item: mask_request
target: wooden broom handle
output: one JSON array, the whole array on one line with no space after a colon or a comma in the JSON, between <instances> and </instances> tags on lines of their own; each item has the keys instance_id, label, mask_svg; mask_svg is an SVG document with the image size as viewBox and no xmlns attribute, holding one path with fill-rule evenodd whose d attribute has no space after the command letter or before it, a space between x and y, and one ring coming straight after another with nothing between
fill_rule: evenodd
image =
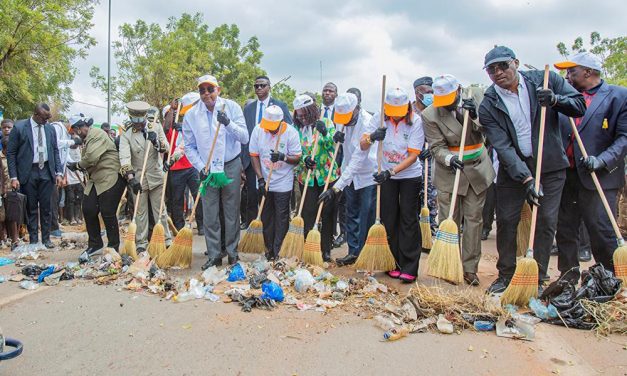
<instances>
[{"instance_id":1,"label":"wooden broom handle","mask_svg":"<svg viewBox=\"0 0 627 376\"><path fill-rule=\"evenodd\" d=\"M140 185L142 184L145 173L148 157L150 149L150 144L151 142L146 138L145 149L142 170L140 174ZM132 221L134 221L138 210L139 204L139 199L142 192L141 193L141 190L137 193L136 198L135 205L133 214ZM157 124L156 123L156 117L155 115L155 120L153 121L153 125Z\"/></svg>"},{"instance_id":2,"label":"wooden broom handle","mask_svg":"<svg viewBox=\"0 0 627 376\"><path fill-rule=\"evenodd\" d=\"M271 179L274 169L274 163L271 163L266 184L266 194L269 192L269 187ZM257 219L260 219L264 207L266 196L266 195L263 195L260 203L260 207L259 207ZM281 129L279 129L277 139L276 141L274 150L278 152L279 144L281 137ZM279 124L279 128L283 126L283 122L282 122L280 123ZM261 157L260 159L260 165L261 163ZM284 131L287 132L287 129Z\"/></svg>"},{"instance_id":3,"label":"wooden broom handle","mask_svg":"<svg viewBox=\"0 0 627 376\"><path fill-rule=\"evenodd\" d=\"M304 204L304 202L308 188L308 184L310 179L312 170L308 169L307 175L304 184L303 192L302 193L298 211L297 216L301 216L302 211ZM317 151L319 134L317 132L314 137L314 145L312 151L312 155L315 159L315 157Z\"/></svg>"},{"instance_id":4,"label":"wooden broom handle","mask_svg":"<svg viewBox=\"0 0 627 376\"><path fill-rule=\"evenodd\" d=\"M456 169L453 190L451 198L451 202L449 210L448 219L452 219L453 217L457 201L457 197L461 173L461 169ZM469 111L465 109L463 119L462 132L459 149L458 156L459 160L463 161L464 150L469 120Z\"/></svg>"},{"instance_id":5,"label":"wooden broom handle","mask_svg":"<svg viewBox=\"0 0 627 376\"><path fill-rule=\"evenodd\" d=\"M165 173L163 181L163 185L161 198L159 211L158 213L160 218L164 205L166 188L167 180L169 173L169 169ZM169 164L171 160L173 152L173 147L174 139L176 135L176 131L172 125L171 129L171 133L169 147L169 151L166 164ZM181 109L182 104L179 100L178 106L176 114L173 125L178 122L179 118L179 113Z\"/></svg>"},{"instance_id":6,"label":"wooden broom handle","mask_svg":"<svg viewBox=\"0 0 627 376\"><path fill-rule=\"evenodd\" d=\"M125 187L121 196L120 201L117 207L116 214L116 216L119 212L122 206L122 198L125 197L127 191L127 187Z\"/></svg>"},{"instance_id":7,"label":"wooden broom handle","mask_svg":"<svg viewBox=\"0 0 627 376\"><path fill-rule=\"evenodd\" d=\"M380 128L385 128L385 118L384 107L386 84L386 75L383 75L382 78L381 106L380 111ZM380 207L381 185L377 183L376 202L376 222L379 223L380 221ZM383 152L382 140L378 141L377 160L377 173L381 173L381 167Z\"/></svg>"},{"instance_id":8,"label":"wooden broom handle","mask_svg":"<svg viewBox=\"0 0 627 376\"><path fill-rule=\"evenodd\" d=\"M536 192L539 192L540 186L541 168L542 164L544 136L546 116L546 107L541 105L539 136L537 156L535 183L534 188ZM532 205L531 222L529 241L529 250L533 250L535 238L535 232L537 220L537 214L538 208L536 205ZM543 89L548 89L549 75L549 65L547 64L544 69Z\"/></svg>"},{"instance_id":9,"label":"wooden broom handle","mask_svg":"<svg viewBox=\"0 0 627 376\"><path fill-rule=\"evenodd\" d=\"M324 187L323 192L327 190L330 183L330 180L335 163L339 148L340 144L341 143L336 143L335 146L333 155L330 167L326 178ZM320 219L324 202L321 202L319 205L315 221L314 223L318 223ZM341 125L340 130L341 133L344 129L344 125Z\"/></svg>"},{"instance_id":10,"label":"wooden broom handle","mask_svg":"<svg viewBox=\"0 0 627 376\"><path fill-rule=\"evenodd\" d=\"M424 180L424 189L423 194L424 208L428 208L427 201L428 180L429 166L429 162L428 158L426 159L425 159ZM428 149L428 143L425 143L424 149Z\"/></svg>"},{"instance_id":11,"label":"wooden broom handle","mask_svg":"<svg viewBox=\"0 0 627 376\"><path fill-rule=\"evenodd\" d=\"M596 188L599 194L604 207L609 218L615 233L618 241L620 245L624 243L621 233L609 204L595 172L591 172L591 177ZM574 135L577 142L584 158L588 158L587 152L581 139L576 125L573 118L569 118Z\"/></svg>"}]
</instances>

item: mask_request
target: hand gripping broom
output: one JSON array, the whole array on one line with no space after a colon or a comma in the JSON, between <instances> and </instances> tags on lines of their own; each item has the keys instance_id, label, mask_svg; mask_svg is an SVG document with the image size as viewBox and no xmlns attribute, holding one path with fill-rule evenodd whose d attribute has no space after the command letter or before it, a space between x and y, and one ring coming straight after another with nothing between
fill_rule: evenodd
<instances>
[{"instance_id":1,"label":"hand gripping broom","mask_svg":"<svg viewBox=\"0 0 627 376\"><path fill-rule=\"evenodd\" d=\"M395 260L392 254L388 243L386 230L383 224L381 224L380 210L381 200L381 186L377 183L376 208L376 220L369 230L364 246L359 255L354 265L355 269L359 270L376 271L387 271L394 270L396 266ZM386 75L382 76L382 88L380 117L380 127L383 128L385 120L384 107L386 84ZM383 151L382 141L379 140L377 154L377 171L381 173L381 167Z\"/></svg>"},{"instance_id":2,"label":"hand gripping broom","mask_svg":"<svg viewBox=\"0 0 627 376\"><path fill-rule=\"evenodd\" d=\"M261 220L261 217L265 202L269 189L272 175L274 168L274 163L271 163L266 184L265 193L262 197L259 207L257 218L251 222L248 228L242 237L238 246L238 252L247 253L259 254L267 252L265 245L263 234L263 224ZM274 150L278 151L281 137L281 127L283 127L283 121L279 125L277 137Z\"/></svg>"},{"instance_id":3,"label":"hand gripping broom","mask_svg":"<svg viewBox=\"0 0 627 376\"><path fill-rule=\"evenodd\" d=\"M538 291L538 278L539 276L538 265L533 256L533 251L537 218L538 207L534 204L532 207L530 232L529 237L529 248L525 256L517 260L516 269L509 285L506 289L501 297L501 305L511 304L519 306L527 306L531 297L537 297ZM539 136L536 167L535 188L537 193L540 189L540 182L543 152L546 114L546 107L541 105ZM548 89L549 70L549 66L545 64L543 85L543 89Z\"/></svg>"},{"instance_id":4,"label":"hand gripping broom","mask_svg":"<svg viewBox=\"0 0 627 376\"><path fill-rule=\"evenodd\" d=\"M423 198L424 204L420 212L420 226L422 242L422 248L428 250L432 249L432 238L430 222L430 215L428 205L428 186L429 164L429 160L425 159L424 179ZM428 149L428 144L425 142L425 149Z\"/></svg>"},{"instance_id":5,"label":"hand gripping broom","mask_svg":"<svg viewBox=\"0 0 627 376\"><path fill-rule=\"evenodd\" d=\"M615 276L623 281L623 285L627 285L627 246L621 234L620 230L604 192L597 177L595 171L591 172L591 177L605 209L616 235L618 248L615 250L613 256ZM584 158L588 158L587 152L581 139L576 125L573 119L569 118L572 130Z\"/></svg>"}]
</instances>

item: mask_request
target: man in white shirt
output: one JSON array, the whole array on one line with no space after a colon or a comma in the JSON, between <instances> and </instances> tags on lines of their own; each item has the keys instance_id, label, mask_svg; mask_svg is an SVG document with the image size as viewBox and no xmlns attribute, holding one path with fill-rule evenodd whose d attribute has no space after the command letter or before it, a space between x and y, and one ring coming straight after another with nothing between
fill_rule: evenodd
<instances>
[{"instance_id":1,"label":"man in white shirt","mask_svg":"<svg viewBox=\"0 0 627 376\"><path fill-rule=\"evenodd\" d=\"M64 176L66 173L66 165L68 158L68 154L71 146L77 145L81 143L81 141L77 139L76 141L72 138L63 123L59 122L53 122L52 125L56 133L60 159ZM61 237L62 233L59 226L59 220L63 220L63 212L65 201L65 192L64 187L57 189L53 189L53 195L51 199L51 237Z\"/></svg>"}]
</instances>

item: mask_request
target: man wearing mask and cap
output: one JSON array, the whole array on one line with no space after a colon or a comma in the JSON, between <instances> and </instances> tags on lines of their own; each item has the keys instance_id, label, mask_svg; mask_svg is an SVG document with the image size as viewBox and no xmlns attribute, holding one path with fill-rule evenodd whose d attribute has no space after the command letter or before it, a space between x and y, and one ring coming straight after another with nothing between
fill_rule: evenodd
<instances>
[{"instance_id":1,"label":"man wearing mask and cap","mask_svg":"<svg viewBox=\"0 0 627 376\"><path fill-rule=\"evenodd\" d=\"M479 109L479 118L488 139L498 154L499 168L497 173L496 194L498 204L496 210L498 263L499 276L487 290L492 293L502 292L507 288L516 268L516 239L521 210L525 200L531 205L538 206L536 234L533 246L534 255L539 267L539 277L541 281L548 278L547 271L551 248L555 234L560 199L566 176L565 171L569 164L562 144L558 114L574 117L582 117L586 107L584 97L555 72L550 72L548 89L543 89L544 72L539 70L527 71L518 71L519 62L512 50L504 46L496 46L485 55L484 68L493 83L486 91ZM541 107L546 107L546 117L541 177L541 189L536 192L535 185L536 158L538 147Z\"/></svg>"},{"instance_id":2,"label":"man wearing mask and cap","mask_svg":"<svg viewBox=\"0 0 627 376\"><path fill-rule=\"evenodd\" d=\"M241 107L234 101L220 97L221 89L216 78L210 74L198 78L198 89L201 99L185 115L182 129L186 155L189 161L200 173L200 181L205 183L206 191L201 197L203 206L203 220L208 261L202 266L203 271L212 266L222 266L221 249L221 228L219 213L221 200L224 217L224 240L229 263L234 265L238 260L237 246L239 241L240 221L239 215L240 201L240 189L242 166L240 156L242 144L248 143L249 137ZM216 134L216 141L209 165L210 178L219 175L221 179L207 179L205 168L211 146Z\"/></svg>"},{"instance_id":3,"label":"man wearing mask and cap","mask_svg":"<svg viewBox=\"0 0 627 376\"><path fill-rule=\"evenodd\" d=\"M100 213L104 222L108 242L107 246L118 251L120 243L118 222L116 212L126 183L120 173L120 162L117 150L113 141L107 132L100 129L91 127L93 119L87 119L80 114L70 117L70 124L75 136L83 145L80 161L67 163L67 168L73 173L80 171L85 173L87 179L82 204L82 209L88 235L88 248L78 257L81 263L88 262L90 257L103 248L99 218Z\"/></svg>"},{"instance_id":4,"label":"man wearing mask and cap","mask_svg":"<svg viewBox=\"0 0 627 376\"><path fill-rule=\"evenodd\" d=\"M617 245L616 236L590 175L594 171L598 178L610 206L615 214L618 193L624 184L625 155L627 147L627 89L619 86L609 85L601 78L602 64L599 58L589 52L582 52L574 55L566 61L554 64L557 69L566 70L566 80L576 89L583 94L587 107L584 117L575 119L575 123L589 158L584 158L574 135L570 121L566 116L560 115L562 140L569 163L566 173L566 182L562 193L557 227L556 240L559 250L558 267L563 277L576 282L579 278L579 262L578 257L579 223L582 218L589 233L592 252L596 263L600 263L609 270L613 270L613 253Z\"/></svg>"},{"instance_id":5,"label":"man wearing mask and cap","mask_svg":"<svg viewBox=\"0 0 627 376\"><path fill-rule=\"evenodd\" d=\"M462 87L454 76L446 74L435 78L433 83L434 97L434 104L421 112L426 137L436 164L434 176L434 183L438 192L439 213L442 213L440 221L444 220L449 211L453 199L458 200L453 218L460 229L463 224L462 250L463 278L469 285L476 286L480 283L477 274L481 253L482 212L487 191L495 176L491 161L484 146L484 137L478 120L476 104L481 102L482 96L480 89L473 90L469 99L462 99ZM469 121L462 160L458 158L463 122L463 110L469 111ZM457 195L455 198L451 198L457 169L461 170Z\"/></svg>"},{"instance_id":6,"label":"man wearing mask and cap","mask_svg":"<svg viewBox=\"0 0 627 376\"><path fill-rule=\"evenodd\" d=\"M140 191L137 215L135 219L137 226L136 240L138 253L145 251L148 244L149 222L149 199L152 216L155 221L160 220L165 230L165 241L168 246L171 240L171 235L167 221L167 210L159 213L163 184L163 172L162 154L169 150L169 145L161 126L154 121L149 123L147 118L148 112L151 108L148 103L141 101L134 101L126 104L129 114L131 125L120 137L119 156L121 166L120 172L126 179L130 188L137 197ZM139 181L141 176L145 152L149 153L144 174L143 181Z\"/></svg>"}]
</instances>

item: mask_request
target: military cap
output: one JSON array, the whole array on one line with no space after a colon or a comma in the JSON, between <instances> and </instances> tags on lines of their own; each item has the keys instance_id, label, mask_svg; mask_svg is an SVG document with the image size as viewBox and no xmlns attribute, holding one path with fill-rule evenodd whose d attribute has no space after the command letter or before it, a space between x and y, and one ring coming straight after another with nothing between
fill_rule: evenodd
<instances>
[{"instance_id":1,"label":"military cap","mask_svg":"<svg viewBox=\"0 0 627 376\"><path fill-rule=\"evenodd\" d=\"M149 104L143 101L133 101L128 103L127 102L126 106L131 117L145 117L147 112L151 108Z\"/></svg>"}]
</instances>

